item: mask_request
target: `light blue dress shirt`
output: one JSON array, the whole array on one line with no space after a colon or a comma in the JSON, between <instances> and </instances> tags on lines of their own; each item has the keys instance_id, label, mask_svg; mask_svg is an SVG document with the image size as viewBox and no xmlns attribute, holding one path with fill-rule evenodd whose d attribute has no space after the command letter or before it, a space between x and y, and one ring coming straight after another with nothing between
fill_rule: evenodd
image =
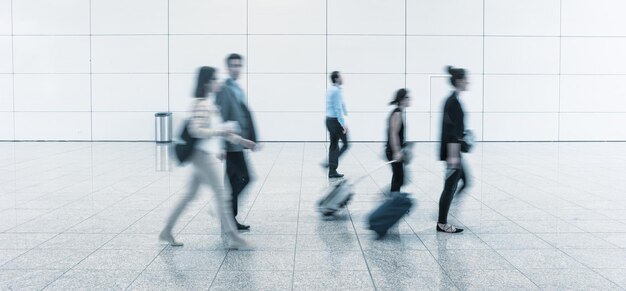
<instances>
[{"instance_id":1,"label":"light blue dress shirt","mask_svg":"<svg viewBox=\"0 0 626 291\"><path fill-rule=\"evenodd\" d=\"M345 126L345 121L344 117L346 114L346 110L345 105L343 101L343 97L341 88L337 85L334 85L329 88L327 92L326 105L326 116L332 118L336 118L342 126Z\"/></svg>"}]
</instances>

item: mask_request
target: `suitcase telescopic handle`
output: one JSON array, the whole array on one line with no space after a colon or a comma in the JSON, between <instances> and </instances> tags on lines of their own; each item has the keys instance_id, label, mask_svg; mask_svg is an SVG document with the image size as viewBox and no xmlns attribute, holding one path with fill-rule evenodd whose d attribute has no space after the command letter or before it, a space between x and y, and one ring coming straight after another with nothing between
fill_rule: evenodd
<instances>
[{"instance_id":1,"label":"suitcase telescopic handle","mask_svg":"<svg viewBox=\"0 0 626 291\"><path fill-rule=\"evenodd\" d=\"M372 169L366 173L366 174L359 177L353 182L350 184L355 185L359 182L367 177L372 173L383 167L392 163L398 162L396 161L398 160L393 160L382 164Z\"/></svg>"}]
</instances>

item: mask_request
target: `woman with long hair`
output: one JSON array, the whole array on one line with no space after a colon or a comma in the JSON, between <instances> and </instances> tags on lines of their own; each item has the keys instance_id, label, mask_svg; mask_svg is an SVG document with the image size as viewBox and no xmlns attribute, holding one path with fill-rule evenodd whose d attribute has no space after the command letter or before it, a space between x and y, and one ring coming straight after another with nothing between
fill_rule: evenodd
<instances>
[{"instance_id":1,"label":"woman with long hair","mask_svg":"<svg viewBox=\"0 0 626 291\"><path fill-rule=\"evenodd\" d=\"M228 239L228 248L239 248L247 246L246 242L238 233L232 213L230 199L224 188L222 173L222 159L224 154L222 137L232 142L251 149L256 143L242 138L237 134L239 130L235 123L223 123L218 107L215 104L215 93L219 87L216 76L216 71L213 67L200 67L198 75L192 111L192 116L187 124L189 133L194 138L198 140L189 159L193 167L193 173L187 193L174 209L158 238L168 242L173 246L183 246L182 242L175 240L172 234L172 230L176 222L185 208L197 196L200 185L204 184L211 188L214 193L217 210L224 234Z\"/></svg>"}]
</instances>

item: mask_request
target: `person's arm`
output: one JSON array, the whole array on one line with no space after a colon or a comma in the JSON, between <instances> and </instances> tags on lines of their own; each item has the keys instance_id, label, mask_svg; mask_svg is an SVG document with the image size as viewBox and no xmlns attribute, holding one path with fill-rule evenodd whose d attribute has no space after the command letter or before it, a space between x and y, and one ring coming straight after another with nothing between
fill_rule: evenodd
<instances>
[{"instance_id":1,"label":"person's arm","mask_svg":"<svg viewBox=\"0 0 626 291\"><path fill-rule=\"evenodd\" d=\"M400 112L397 112L392 115L390 122L390 145L392 150L392 154L393 160L397 161L401 160L403 156L403 152L402 152L399 138L399 134L401 126L401 116Z\"/></svg>"},{"instance_id":2,"label":"person's arm","mask_svg":"<svg viewBox=\"0 0 626 291\"><path fill-rule=\"evenodd\" d=\"M340 90L338 88L333 92L332 96L333 108L335 111L335 115L341 126L345 128L345 122L343 108L343 102Z\"/></svg>"},{"instance_id":3,"label":"person's arm","mask_svg":"<svg viewBox=\"0 0 626 291\"><path fill-rule=\"evenodd\" d=\"M196 138L209 138L215 136L221 136L226 135L227 131L223 129L210 124L210 116L209 105L205 103L208 101L199 101L194 104L193 111L193 115L190 120L189 127L189 131L192 136Z\"/></svg>"},{"instance_id":4,"label":"person's arm","mask_svg":"<svg viewBox=\"0 0 626 291\"><path fill-rule=\"evenodd\" d=\"M451 124L451 132L452 138L451 142L447 144L448 155L447 162L450 166L455 167L459 165L460 161L461 143L463 138L462 119L460 104L456 103L449 109L449 116Z\"/></svg>"}]
</instances>

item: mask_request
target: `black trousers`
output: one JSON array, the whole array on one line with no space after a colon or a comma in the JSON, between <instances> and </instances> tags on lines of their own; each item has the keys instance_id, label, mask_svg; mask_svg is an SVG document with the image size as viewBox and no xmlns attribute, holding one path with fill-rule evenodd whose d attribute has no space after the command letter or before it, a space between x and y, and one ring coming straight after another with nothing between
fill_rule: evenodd
<instances>
[{"instance_id":1,"label":"black trousers","mask_svg":"<svg viewBox=\"0 0 626 291\"><path fill-rule=\"evenodd\" d=\"M468 185L468 180L464 167L462 161L457 168L447 167L445 180L444 184L444 188L440 198L439 205L439 213L438 222L446 225L449 210L458 186L459 181L463 180L463 185L459 192L466 188Z\"/></svg>"},{"instance_id":2,"label":"black trousers","mask_svg":"<svg viewBox=\"0 0 626 291\"><path fill-rule=\"evenodd\" d=\"M393 192L400 192L400 190L404 183L404 164L401 160L400 162L391 163L392 173L391 187L390 191ZM390 162L393 158L391 151L392 150L387 150L386 153L387 158Z\"/></svg>"},{"instance_id":3,"label":"black trousers","mask_svg":"<svg viewBox=\"0 0 626 291\"><path fill-rule=\"evenodd\" d=\"M232 203L233 215L237 217L238 209L238 197L248 184L250 180L249 174L245 158L243 152L227 152L226 157L226 172L231 188L232 194Z\"/></svg>"},{"instance_id":4,"label":"black trousers","mask_svg":"<svg viewBox=\"0 0 626 291\"><path fill-rule=\"evenodd\" d=\"M348 149L349 145L347 138L347 134L343 134L343 128L339 122L336 118L326 118L326 126L329 133L330 139L329 155L328 159L329 169L332 172L337 170L339 157ZM341 149L339 147L339 140L343 141Z\"/></svg>"}]
</instances>

